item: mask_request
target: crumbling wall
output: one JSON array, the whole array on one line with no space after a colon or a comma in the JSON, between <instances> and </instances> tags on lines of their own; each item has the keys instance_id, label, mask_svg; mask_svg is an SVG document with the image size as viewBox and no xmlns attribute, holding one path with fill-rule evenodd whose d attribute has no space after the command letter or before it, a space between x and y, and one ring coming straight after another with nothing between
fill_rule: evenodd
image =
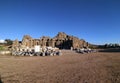
<instances>
[{"instance_id":1,"label":"crumbling wall","mask_svg":"<svg viewBox=\"0 0 120 83\"><path fill-rule=\"evenodd\" d=\"M71 49L69 48L73 47L73 49L82 48L82 47L86 47L90 44L84 40L78 38L73 36L67 35L67 34L63 32L59 32L54 38L49 38L51 37L44 36L38 39L33 39L31 36L27 35L23 36L23 38L20 44L18 40L16 40L14 41L12 46L14 49L23 48L32 48L36 45L40 45L42 47L47 47L45 46L50 47L57 47L61 49Z\"/></svg>"}]
</instances>

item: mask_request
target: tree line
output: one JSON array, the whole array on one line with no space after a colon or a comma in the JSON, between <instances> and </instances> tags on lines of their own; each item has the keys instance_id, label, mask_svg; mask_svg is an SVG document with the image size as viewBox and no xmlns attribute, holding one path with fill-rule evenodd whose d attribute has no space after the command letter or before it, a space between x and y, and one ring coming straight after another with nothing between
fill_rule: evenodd
<instances>
[{"instance_id":1,"label":"tree line","mask_svg":"<svg viewBox=\"0 0 120 83\"><path fill-rule=\"evenodd\" d=\"M104 47L107 48L120 48L120 44L116 43L111 43L109 44L105 44Z\"/></svg>"},{"instance_id":2,"label":"tree line","mask_svg":"<svg viewBox=\"0 0 120 83\"><path fill-rule=\"evenodd\" d=\"M9 39L5 39L5 42L4 43L0 43L0 45L12 45L13 44L13 40Z\"/></svg>"},{"instance_id":3,"label":"tree line","mask_svg":"<svg viewBox=\"0 0 120 83\"><path fill-rule=\"evenodd\" d=\"M103 45L98 45L98 48L104 48L102 49L107 48L120 48L120 44L116 43L108 43L110 44L107 43Z\"/></svg>"}]
</instances>

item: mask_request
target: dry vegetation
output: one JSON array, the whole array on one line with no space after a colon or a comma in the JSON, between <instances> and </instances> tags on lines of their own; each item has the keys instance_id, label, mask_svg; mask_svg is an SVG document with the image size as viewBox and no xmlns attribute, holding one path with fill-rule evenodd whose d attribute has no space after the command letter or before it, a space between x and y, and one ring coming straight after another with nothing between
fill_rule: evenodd
<instances>
[{"instance_id":1,"label":"dry vegetation","mask_svg":"<svg viewBox=\"0 0 120 83\"><path fill-rule=\"evenodd\" d=\"M0 55L0 69L1 81L0 83L120 83L120 52L110 52L112 53L107 52L103 52L84 54L80 54L68 51L63 51L63 56L59 56L49 57L51 56L45 57L40 57L36 56L32 57L20 57Z\"/></svg>"}]
</instances>

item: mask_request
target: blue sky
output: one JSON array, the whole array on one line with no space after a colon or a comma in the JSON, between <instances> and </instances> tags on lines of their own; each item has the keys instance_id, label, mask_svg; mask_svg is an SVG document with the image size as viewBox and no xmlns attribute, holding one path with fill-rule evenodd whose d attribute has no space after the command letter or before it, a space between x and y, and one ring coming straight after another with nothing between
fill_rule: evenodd
<instances>
[{"instance_id":1,"label":"blue sky","mask_svg":"<svg viewBox=\"0 0 120 83\"><path fill-rule=\"evenodd\" d=\"M116 43L120 43L120 1L118 0L0 0L0 39L4 39L8 38L13 40L17 38L17 39L21 40L23 36L23 35L28 34L32 36L34 38L38 38L44 35L47 36L53 37L59 32L64 32L68 34L69 35L73 35L86 40L87 41L94 44Z\"/></svg>"}]
</instances>

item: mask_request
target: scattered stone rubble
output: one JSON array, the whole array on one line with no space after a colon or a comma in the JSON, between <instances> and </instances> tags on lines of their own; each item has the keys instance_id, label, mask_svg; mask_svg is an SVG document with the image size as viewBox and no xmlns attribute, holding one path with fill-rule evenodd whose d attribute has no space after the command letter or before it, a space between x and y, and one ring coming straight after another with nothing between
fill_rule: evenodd
<instances>
[{"instance_id":1,"label":"scattered stone rubble","mask_svg":"<svg viewBox=\"0 0 120 83\"><path fill-rule=\"evenodd\" d=\"M62 55L61 51L58 48L46 47L45 48L42 48L40 47L40 48L36 48L36 47L34 49L27 49L23 51L12 51L12 55L16 55L16 56L54 56L57 55L59 56ZM39 46L38 46L39 47Z\"/></svg>"},{"instance_id":2,"label":"scattered stone rubble","mask_svg":"<svg viewBox=\"0 0 120 83\"><path fill-rule=\"evenodd\" d=\"M82 53L82 54L86 53L90 53L97 52L95 49L87 48L89 47L85 47L83 48L79 48L75 50L77 53Z\"/></svg>"}]
</instances>

